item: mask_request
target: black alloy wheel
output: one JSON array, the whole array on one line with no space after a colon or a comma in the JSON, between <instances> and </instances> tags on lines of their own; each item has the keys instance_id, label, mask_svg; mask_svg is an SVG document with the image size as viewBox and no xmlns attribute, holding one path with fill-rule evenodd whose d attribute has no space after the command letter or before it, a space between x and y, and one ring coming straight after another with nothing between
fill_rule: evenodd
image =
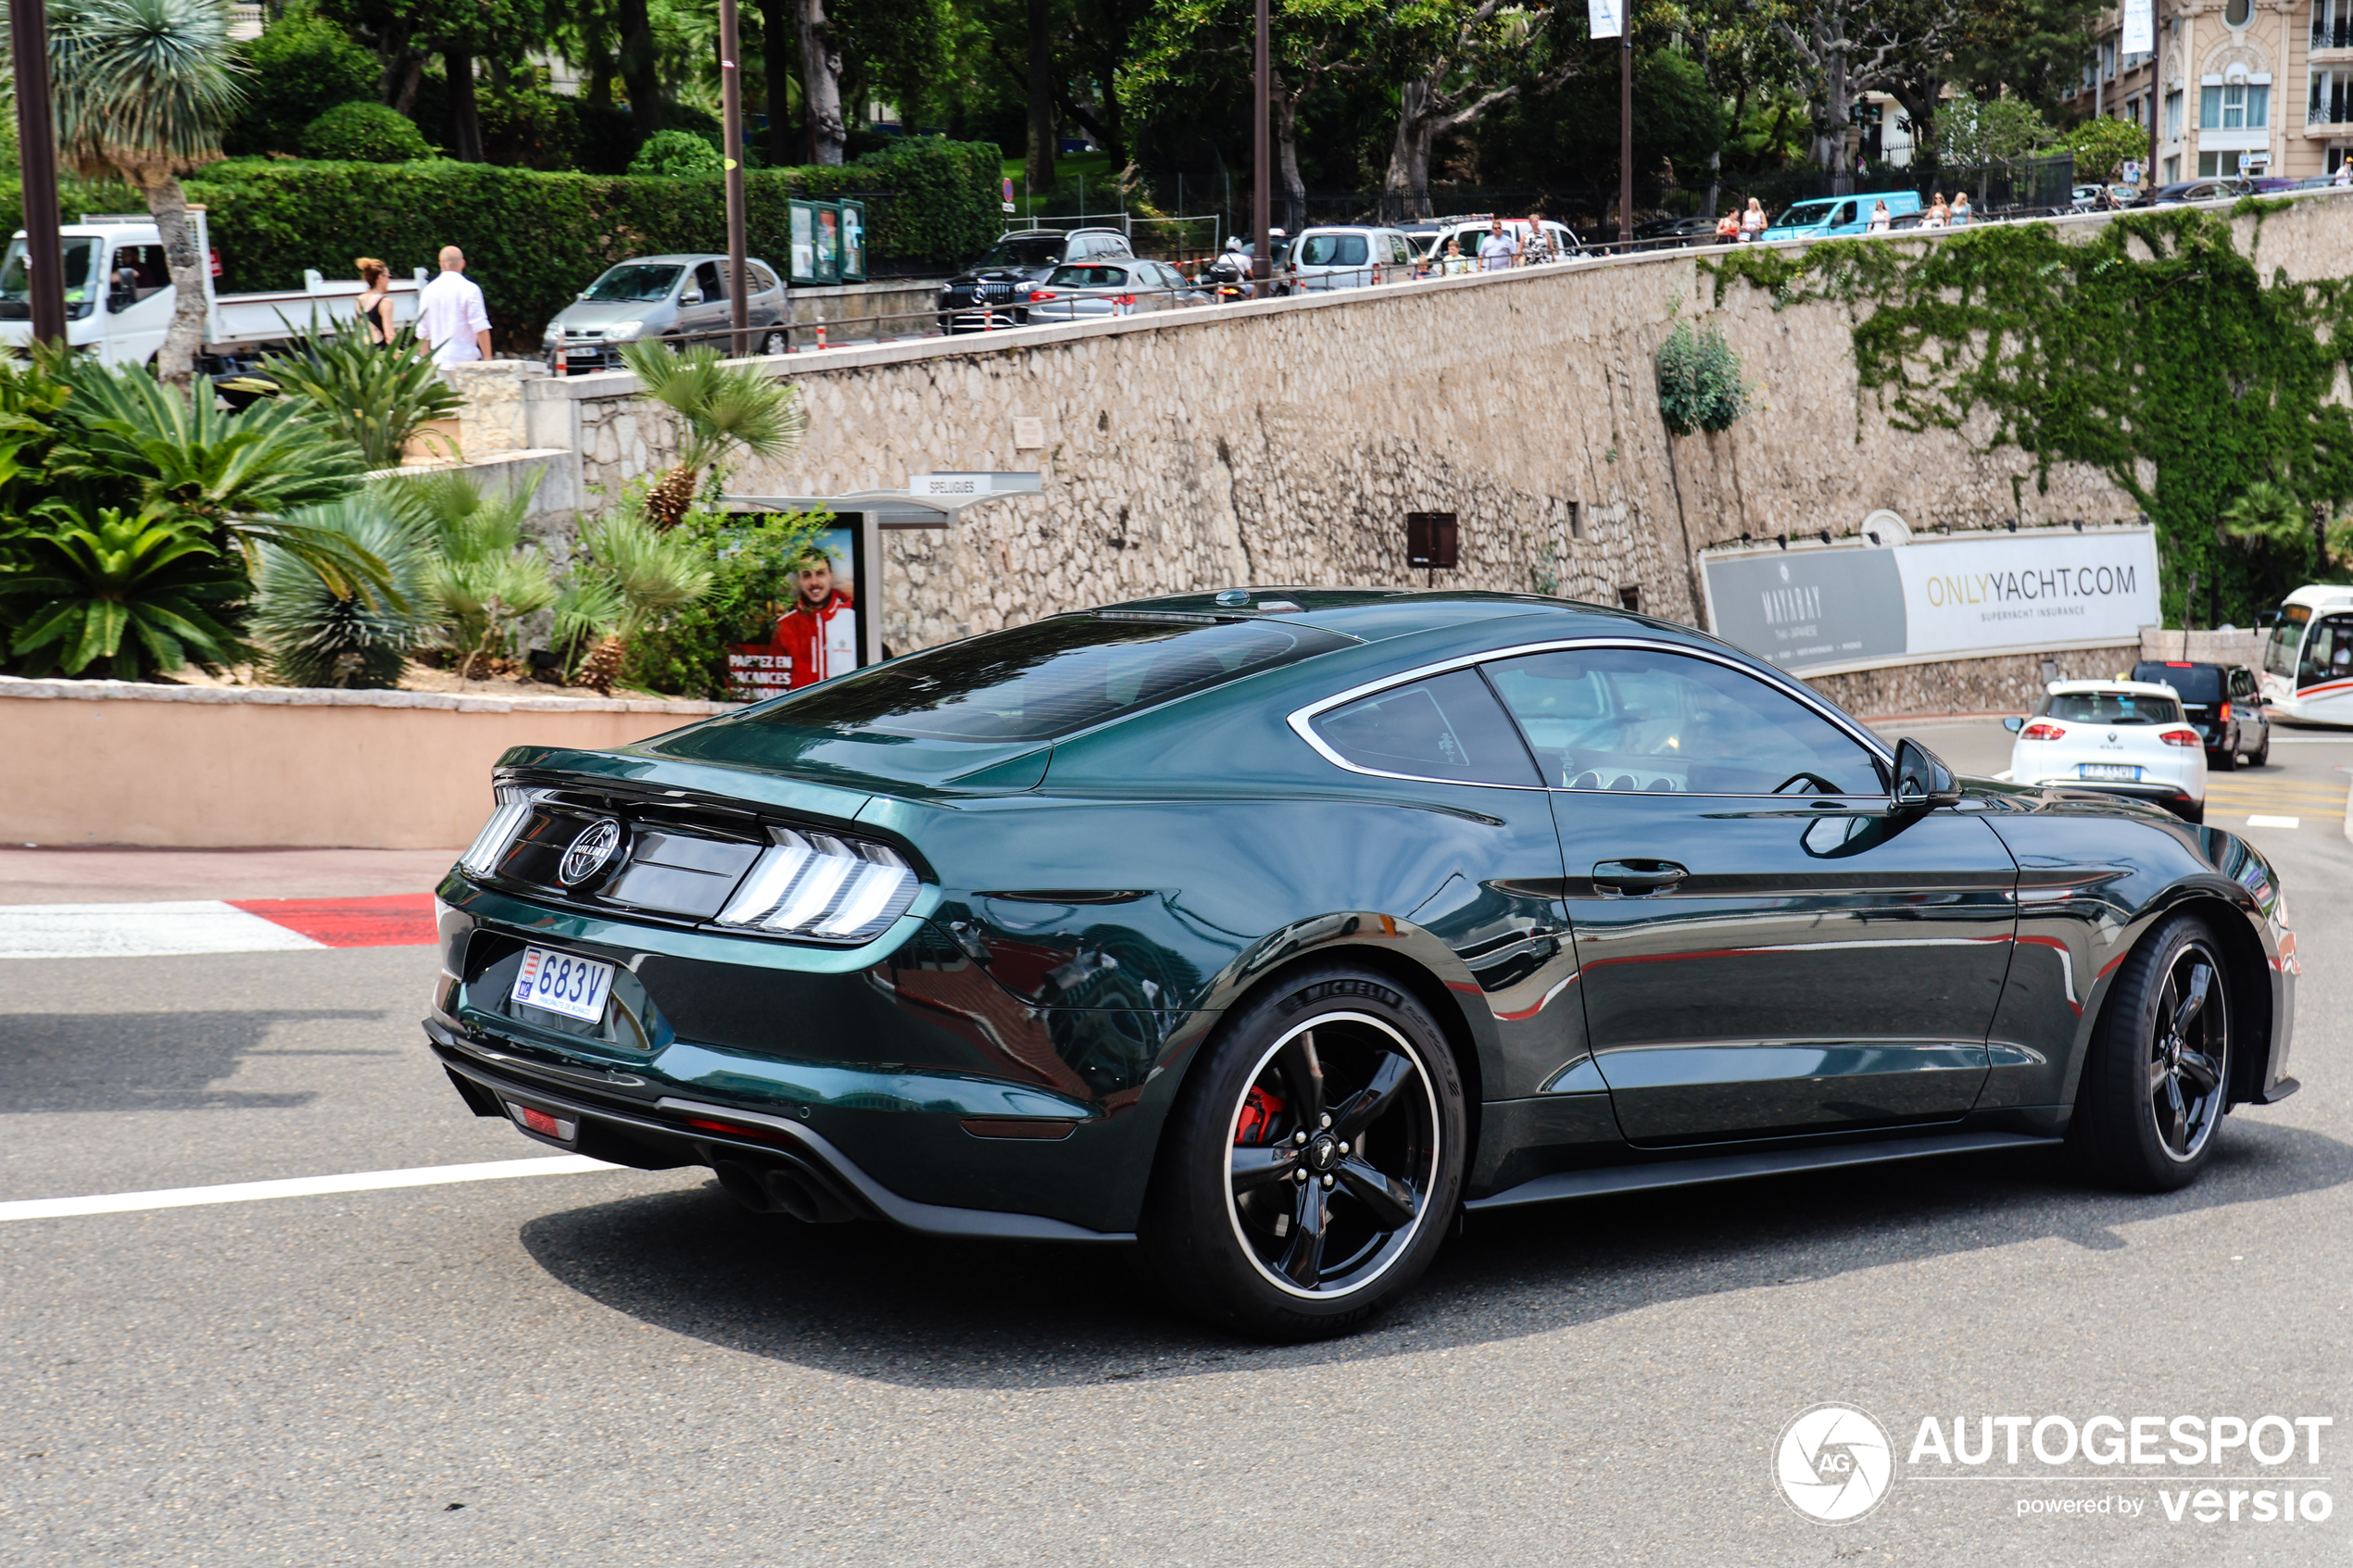
<instances>
[{"instance_id":1,"label":"black alloy wheel","mask_svg":"<svg viewBox=\"0 0 2353 1568\"><path fill-rule=\"evenodd\" d=\"M2227 1109L2233 1010L2227 972L2212 932L2196 916L2182 915L2166 922L2144 939L2120 970L2087 1059L2068 1140L2082 1170L2105 1185L2146 1191L2172 1190L2190 1183L2210 1156L2219 1125Z\"/></svg>"},{"instance_id":2,"label":"black alloy wheel","mask_svg":"<svg viewBox=\"0 0 2353 1568\"><path fill-rule=\"evenodd\" d=\"M772 329L762 335L760 352L763 356L782 356L789 351L789 341L787 332L781 329Z\"/></svg>"},{"instance_id":3,"label":"black alloy wheel","mask_svg":"<svg viewBox=\"0 0 2353 1568\"><path fill-rule=\"evenodd\" d=\"M1459 1196L1466 1118L1454 1061L1438 1026L1419 1002L1373 972L1334 968L1309 972L1239 1010L1194 1066L1164 1136L1141 1235L1147 1263L1185 1306L1215 1322L1269 1338L1303 1341L1352 1328L1414 1283L1442 1243Z\"/></svg>"}]
</instances>

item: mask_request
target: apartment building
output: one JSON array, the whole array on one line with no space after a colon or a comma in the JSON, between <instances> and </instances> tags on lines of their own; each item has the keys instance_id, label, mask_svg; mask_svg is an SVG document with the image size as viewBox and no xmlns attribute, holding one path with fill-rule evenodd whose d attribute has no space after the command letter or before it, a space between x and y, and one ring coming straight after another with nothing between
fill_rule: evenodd
<instances>
[{"instance_id":1,"label":"apartment building","mask_svg":"<svg viewBox=\"0 0 2353 1568\"><path fill-rule=\"evenodd\" d=\"M2077 110L2121 119L2145 128L2158 117L2157 182L2246 172L2296 179L2334 173L2353 148L2353 0L2155 0L2157 53L2121 53L2121 9L2112 11L2070 100Z\"/></svg>"}]
</instances>

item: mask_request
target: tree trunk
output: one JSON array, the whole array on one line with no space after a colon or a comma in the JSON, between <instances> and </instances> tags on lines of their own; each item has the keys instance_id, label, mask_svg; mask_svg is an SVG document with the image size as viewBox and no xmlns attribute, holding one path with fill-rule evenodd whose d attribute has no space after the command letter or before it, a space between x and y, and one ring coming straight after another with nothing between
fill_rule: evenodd
<instances>
[{"instance_id":1,"label":"tree trunk","mask_svg":"<svg viewBox=\"0 0 2353 1568\"><path fill-rule=\"evenodd\" d=\"M797 31L793 6L786 0L761 0L760 13L762 20L762 56L766 86L767 151L769 164L782 168L796 161L790 125L789 83L795 72L794 51Z\"/></svg>"},{"instance_id":2,"label":"tree trunk","mask_svg":"<svg viewBox=\"0 0 2353 1568\"><path fill-rule=\"evenodd\" d=\"M647 0L619 0L616 19L621 35L620 68L635 128L641 142L662 129L660 80Z\"/></svg>"},{"instance_id":3,"label":"tree trunk","mask_svg":"<svg viewBox=\"0 0 2353 1568\"><path fill-rule=\"evenodd\" d=\"M471 52L445 48L443 53L447 80L453 134L452 157L460 162L480 163L484 161L476 93L474 57Z\"/></svg>"},{"instance_id":4,"label":"tree trunk","mask_svg":"<svg viewBox=\"0 0 2353 1568\"><path fill-rule=\"evenodd\" d=\"M1435 117L1428 111L1432 89L1427 80L1410 80L1401 85L1399 113L1392 148L1383 183L1383 217L1391 221L1406 219L1428 220L1433 214L1428 190L1428 174L1435 137Z\"/></svg>"},{"instance_id":5,"label":"tree trunk","mask_svg":"<svg viewBox=\"0 0 2353 1568\"><path fill-rule=\"evenodd\" d=\"M199 252L188 219L185 193L177 179L164 172L151 183L141 182L142 193L157 224L175 293L173 315L156 360L157 378L166 384L187 390L194 380L194 358L202 345L206 325L209 258Z\"/></svg>"},{"instance_id":6,"label":"tree trunk","mask_svg":"<svg viewBox=\"0 0 2353 1568\"><path fill-rule=\"evenodd\" d=\"M594 109L610 109L613 104L612 87L615 61L602 28L590 27L584 30L584 70L586 78L584 102Z\"/></svg>"},{"instance_id":7,"label":"tree trunk","mask_svg":"<svg viewBox=\"0 0 2353 1568\"><path fill-rule=\"evenodd\" d=\"M1305 225L1305 190L1298 161L1297 114L1300 94L1292 93L1277 71L1273 85L1276 116L1275 124L1280 181L1286 195L1287 228L1294 237Z\"/></svg>"},{"instance_id":8,"label":"tree trunk","mask_svg":"<svg viewBox=\"0 0 2353 1568\"><path fill-rule=\"evenodd\" d=\"M803 102L811 144L811 161L821 166L842 165L848 134L841 108L840 81L843 69L842 56L831 36L824 0L799 0L798 34L802 66Z\"/></svg>"},{"instance_id":9,"label":"tree trunk","mask_svg":"<svg viewBox=\"0 0 2353 1568\"><path fill-rule=\"evenodd\" d=\"M1709 174L1702 216L1710 219L1717 217L1721 186L1721 146L1711 151L1708 163Z\"/></svg>"},{"instance_id":10,"label":"tree trunk","mask_svg":"<svg viewBox=\"0 0 2353 1568\"><path fill-rule=\"evenodd\" d=\"M1053 103L1053 41L1049 0L1026 0L1027 44L1026 91L1027 94L1027 178L1033 200L1042 199L1055 185L1056 130Z\"/></svg>"},{"instance_id":11,"label":"tree trunk","mask_svg":"<svg viewBox=\"0 0 2353 1568\"><path fill-rule=\"evenodd\" d=\"M417 52L408 51L401 61L397 90L392 99L391 107L405 116L413 116L415 103L421 85L423 56Z\"/></svg>"}]
</instances>

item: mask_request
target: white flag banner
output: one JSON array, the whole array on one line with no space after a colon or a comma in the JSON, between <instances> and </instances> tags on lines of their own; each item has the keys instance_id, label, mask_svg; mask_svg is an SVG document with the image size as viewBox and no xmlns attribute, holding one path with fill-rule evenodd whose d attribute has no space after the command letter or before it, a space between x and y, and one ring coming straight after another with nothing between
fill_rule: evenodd
<instances>
[{"instance_id":1,"label":"white flag banner","mask_svg":"<svg viewBox=\"0 0 2353 1568\"><path fill-rule=\"evenodd\" d=\"M1619 36L1622 30L1620 18L1622 0L1588 0L1590 33L1592 39L1612 38ZM2145 6L2149 0L2139 0Z\"/></svg>"},{"instance_id":2,"label":"white flag banner","mask_svg":"<svg viewBox=\"0 0 2353 1568\"><path fill-rule=\"evenodd\" d=\"M2123 0L2120 48L2125 54L2145 54L2154 52L2153 0Z\"/></svg>"}]
</instances>

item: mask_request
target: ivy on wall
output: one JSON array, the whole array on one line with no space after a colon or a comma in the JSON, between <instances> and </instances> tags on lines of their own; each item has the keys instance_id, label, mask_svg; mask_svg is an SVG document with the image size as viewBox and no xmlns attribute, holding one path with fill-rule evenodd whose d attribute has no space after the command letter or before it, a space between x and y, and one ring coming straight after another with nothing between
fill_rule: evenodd
<instances>
[{"instance_id":1,"label":"ivy on wall","mask_svg":"<svg viewBox=\"0 0 2353 1568\"><path fill-rule=\"evenodd\" d=\"M2228 216L2182 207L2118 217L2087 241L2068 239L2051 224L1991 225L1917 245L1869 240L1823 242L1796 254L1753 249L1701 265L1713 276L1718 305L1736 281L1770 295L1776 308L1810 300L1844 304L1854 315L1853 342L1860 383L1899 429L1963 431L1984 420L1981 451L2013 445L2031 457L2039 491L2056 461L2088 463L2133 497L2158 531L2166 620L2181 625L2189 578L2199 581L2196 619L2247 624L2291 587L2327 573L2328 562L2317 546L2285 535L2248 543L2225 536L2222 518L2253 487L2273 485L2322 523L2353 501L2353 410L2332 397L2353 358L2353 280L2266 280L2236 245L2231 217L2261 220L2288 204L2245 199Z\"/></svg>"}]
</instances>

